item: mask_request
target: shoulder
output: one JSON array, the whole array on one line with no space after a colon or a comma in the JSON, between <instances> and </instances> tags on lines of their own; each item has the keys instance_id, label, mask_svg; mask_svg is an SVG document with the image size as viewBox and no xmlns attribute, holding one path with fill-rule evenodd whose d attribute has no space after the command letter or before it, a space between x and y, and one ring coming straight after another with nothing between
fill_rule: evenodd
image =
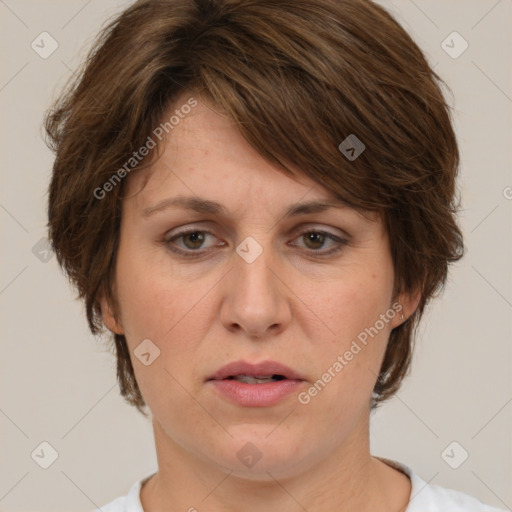
<instances>
[{"instance_id":1,"label":"shoulder","mask_svg":"<svg viewBox=\"0 0 512 512\"><path fill-rule=\"evenodd\" d=\"M506 512L502 509L499 509L483 503L476 498L465 493L436 485L430 484L426 482L409 468L403 464L387 459L380 459L406 474L410 478L412 487L410 500L406 512L444 512L448 510L451 512Z\"/></svg>"},{"instance_id":2,"label":"shoulder","mask_svg":"<svg viewBox=\"0 0 512 512\"><path fill-rule=\"evenodd\" d=\"M448 511L453 512L505 512L505 510L486 505L474 497L462 492L427 483L407 466L392 460L380 458L380 460L406 474L411 479L411 496L406 512L444 512ZM134 483L126 495L117 498L105 505L91 512L144 512L140 500L140 490L144 482L151 477L149 476Z\"/></svg>"},{"instance_id":3,"label":"shoulder","mask_svg":"<svg viewBox=\"0 0 512 512\"><path fill-rule=\"evenodd\" d=\"M152 475L151 475L135 482L131 487L126 495L118 497L112 501L90 512L144 512L140 499L140 491L145 481L149 479Z\"/></svg>"},{"instance_id":4,"label":"shoulder","mask_svg":"<svg viewBox=\"0 0 512 512\"><path fill-rule=\"evenodd\" d=\"M93 512L126 512L129 510L126 504L127 500L127 496L123 496L117 498L109 503L98 508ZM92 512L94 511L89 511Z\"/></svg>"}]
</instances>

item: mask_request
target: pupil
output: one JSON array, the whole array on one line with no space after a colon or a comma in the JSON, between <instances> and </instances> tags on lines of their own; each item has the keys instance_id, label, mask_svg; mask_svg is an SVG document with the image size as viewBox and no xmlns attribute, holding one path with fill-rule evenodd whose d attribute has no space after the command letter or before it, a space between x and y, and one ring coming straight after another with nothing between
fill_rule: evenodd
<instances>
[{"instance_id":1,"label":"pupil","mask_svg":"<svg viewBox=\"0 0 512 512\"><path fill-rule=\"evenodd\" d=\"M311 242L313 246L313 247L318 248L318 247L323 245L324 239L324 235L323 235L319 233L310 233L306 235L307 237L307 245Z\"/></svg>"},{"instance_id":2,"label":"pupil","mask_svg":"<svg viewBox=\"0 0 512 512\"><path fill-rule=\"evenodd\" d=\"M186 238L185 236L185 240L191 242L190 246L191 248L195 248L199 247L202 243L204 239L204 235L199 232L192 232L194 233L190 233Z\"/></svg>"}]
</instances>

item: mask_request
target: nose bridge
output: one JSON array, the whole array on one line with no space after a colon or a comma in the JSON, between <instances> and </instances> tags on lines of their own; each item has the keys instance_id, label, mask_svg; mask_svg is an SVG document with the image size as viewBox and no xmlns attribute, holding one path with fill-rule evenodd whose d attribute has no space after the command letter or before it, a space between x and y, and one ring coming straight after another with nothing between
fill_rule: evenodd
<instances>
[{"instance_id":1,"label":"nose bridge","mask_svg":"<svg viewBox=\"0 0 512 512\"><path fill-rule=\"evenodd\" d=\"M290 317L288 299L285 288L277 277L276 261L273 256L270 241L261 243L252 237L247 237L237 246L234 258L234 267L227 286L225 299L222 310L222 319L226 327L230 329L242 329L249 334L257 336L263 335L270 329L284 328Z\"/></svg>"},{"instance_id":2,"label":"nose bridge","mask_svg":"<svg viewBox=\"0 0 512 512\"><path fill-rule=\"evenodd\" d=\"M255 294L256 299L260 293L271 295L275 284L270 278L273 274L270 269L272 264L273 258L271 253L271 249L268 244L264 249L253 237L248 237L238 246L236 250L238 258L235 258L236 263L235 268L235 274L245 286L240 287L245 291Z\"/></svg>"}]
</instances>

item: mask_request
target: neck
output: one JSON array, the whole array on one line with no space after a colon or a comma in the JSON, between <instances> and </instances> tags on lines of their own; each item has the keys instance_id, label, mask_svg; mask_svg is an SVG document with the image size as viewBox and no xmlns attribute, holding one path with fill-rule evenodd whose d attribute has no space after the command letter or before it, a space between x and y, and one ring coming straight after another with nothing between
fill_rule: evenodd
<instances>
[{"instance_id":1,"label":"neck","mask_svg":"<svg viewBox=\"0 0 512 512\"><path fill-rule=\"evenodd\" d=\"M351 438L347 440L337 449L306 468L284 475L272 470L263 472L255 479L238 474L231 469L222 467L186 450L167 436L157 420L153 420L159 470L142 488L141 501L145 512L159 512L168 511L171 504L174 510L198 511L207 509L213 512L235 512L243 508L245 512L297 512L305 510L309 512L343 511L376 512L401 512L406 509L411 490L409 478L370 455L368 424L368 418Z\"/></svg>"}]
</instances>

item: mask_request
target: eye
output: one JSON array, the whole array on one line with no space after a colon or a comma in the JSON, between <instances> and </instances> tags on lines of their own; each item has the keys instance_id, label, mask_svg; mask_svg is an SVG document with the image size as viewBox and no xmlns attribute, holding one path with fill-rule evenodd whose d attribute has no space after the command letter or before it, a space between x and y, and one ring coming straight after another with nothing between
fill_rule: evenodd
<instances>
[{"instance_id":1,"label":"eye","mask_svg":"<svg viewBox=\"0 0 512 512\"><path fill-rule=\"evenodd\" d=\"M318 230L311 230L304 231L300 233L296 240L303 240L306 248L312 252L317 253L321 256L327 256L338 252L347 244L348 240L339 237L329 232ZM329 242L328 246L331 249L324 250L320 250L326 246L326 242ZM296 245L295 243L290 245Z\"/></svg>"},{"instance_id":2,"label":"eye","mask_svg":"<svg viewBox=\"0 0 512 512\"><path fill-rule=\"evenodd\" d=\"M225 245L224 242L215 243L216 237L207 231L195 229L189 229L164 238L163 242L170 250L180 255L188 257L198 257L218 247ZM289 243L293 246L304 247L306 251L320 257L332 255L339 252L349 241L333 234L322 230L309 229L301 232L294 240L302 240L305 244ZM209 245L206 243L209 239L213 240Z\"/></svg>"},{"instance_id":3,"label":"eye","mask_svg":"<svg viewBox=\"0 0 512 512\"><path fill-rule=\"evenodd\" d=\"M210 232L199 230L188 230L174 235L171 237L167 237L164 241L167 246L173 251L182 254L193 252L206 252L200 249L205 249L204 245L206 240L209 238L216 239ZM207 249L212 248L215 244L209 246ZM179 241L182 243L177 243Z\"/></svg>"}]
</instances>

